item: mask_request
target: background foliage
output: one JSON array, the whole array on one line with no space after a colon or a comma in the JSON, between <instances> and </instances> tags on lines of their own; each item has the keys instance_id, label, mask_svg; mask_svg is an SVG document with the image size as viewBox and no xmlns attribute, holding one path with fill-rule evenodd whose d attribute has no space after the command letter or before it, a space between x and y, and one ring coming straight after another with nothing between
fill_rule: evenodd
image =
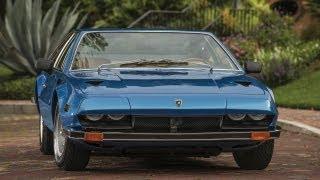
<instances>
[{"instance_id":1,"label":"background foliage","mask_svg":"<svg viewBox=\"0 0 320 180\"><path fill-rule=\"evenodd\" d=\"M82 9L82 13L88 13L89 15L85 25L88 26L94 26L115 27L119 28L120 27L125 28L133 21L144 13L149 10L158 10L162 9L173 10L180 10L186 7L192 0L174 0L176 1L168 0L94 0L96 1L88 0L83 0L75 1L69 0L71 1L64 1L61 6L62 8L62 12L66 11L67 8L75 5L76 3L81 2L79 9ZM44 5L45 8L50 6L50 5L57 0L47 0Z\"/></svg>"},{"instance_id":2,"label":"background foliage","mask_svg":"<svg viewBox=\"0 0 320 180\"><path fill-rule=\"evenodd\" d=\"M77 22L79 14L76 10L78 6L77 4L72 10L68 8L62 15L59 22L57 20L58 11L59 11L60 0L54 2L47 12L43 14L42 7L42 0L26 0L20 1L6 0L6 13L4 22L0 20L0 62L12 70L18 73L35 75L36 73L35 64L39 58L47 58L49 55L65 35L75 26L80 26L84 22L86 15L78 24Z\"/></svg>"}]
</instances>

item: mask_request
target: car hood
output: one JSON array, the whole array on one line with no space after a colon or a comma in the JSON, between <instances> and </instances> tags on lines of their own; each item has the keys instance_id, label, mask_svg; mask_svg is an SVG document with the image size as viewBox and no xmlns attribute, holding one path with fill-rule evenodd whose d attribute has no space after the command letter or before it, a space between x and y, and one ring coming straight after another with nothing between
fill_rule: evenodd
<instances>
[{"instance_id":1,"label":"car hood","mask_svg":"<svg viewBox=\"0 0 320 180\"><path fill-rule=\"evenodd\" d=\"M146 70L135 70L125 69L123 70L111 70L113 71L104 70L99 72L95 71L78 71L72 72L72 78L77 86L83 93L88 94L102 95L119 94L233 94L256 95L260 95L264 94L263 85L253 78L245 75L241 72L233 71L218 71L210 72L206 69L201 70L197 69L179 69L171 70L173 69L163 70L152 69Z\"/></svg>"}]
</instances>

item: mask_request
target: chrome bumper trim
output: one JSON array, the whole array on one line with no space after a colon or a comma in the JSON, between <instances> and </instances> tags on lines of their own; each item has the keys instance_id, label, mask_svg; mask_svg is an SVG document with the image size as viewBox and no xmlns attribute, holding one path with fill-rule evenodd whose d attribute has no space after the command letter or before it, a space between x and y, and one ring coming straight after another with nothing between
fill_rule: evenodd
<instances>
[{"instance_id":1,"label":"chrome bumper trim","mask_svg":"<svg viewBox=\"0 0 320 180\"><path fill-rule=\"evenodd\" d=\"M103 141L218 141L251 140L251 133L256 131L245 131L243 132L215 132L193 133L137 133L115 132L103 132ZM69 138L83 140L85 132L81 131L69 131L65 130L65 133ZM280 129L270 131L270 139L275 139L280 137Z\"/></svg>"}]
</instances>

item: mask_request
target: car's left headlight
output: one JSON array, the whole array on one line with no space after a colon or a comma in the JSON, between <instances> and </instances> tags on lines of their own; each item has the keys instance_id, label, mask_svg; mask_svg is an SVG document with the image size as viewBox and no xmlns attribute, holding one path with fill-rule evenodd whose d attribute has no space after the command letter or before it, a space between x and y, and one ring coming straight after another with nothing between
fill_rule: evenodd
<instances>
[{"instance_id":1,"label":"car's left headlight","mask_svg":"<svg viewBox=\"0 0 320 180\"><path fill-rule=\"evenodd\" d=\"M104 115L102 114L89 114L85 115L85 118L91 121L97 121L102 119Z\"/></svg>"},{"instance_id":2,"label":"car's left headlight","mask_svg":"<svg viewBox=\"0 0 320 180\"><path fill-rule=\"evenodd\" d=\"M256 121L263 120L266 116L266 114L249 114L247 115L251 118L249 119L256 120Z\"/></svg>"},{"instance_id":3,"label":"car's left headlight","mask_svg":"<svg viewBox=\"0 0 320 180\"><path fill-rule=\"evenodd\" d=\"M111 114L107 115L109 119L110 118L112 120L117 120L115 121L123 119L125 116L126 115L109 115Z\"/></svg>"},{"instance_id":4,"label":"car's left headlight","mask_svg":"<svg viewBox=\"0 0 320 180\"><path fill-rule=\"evenodd\" d=\"M228 117L232 120L237 121L244 120L246 116L246 114L228 114Z\"/></svg>"}]
</instances>

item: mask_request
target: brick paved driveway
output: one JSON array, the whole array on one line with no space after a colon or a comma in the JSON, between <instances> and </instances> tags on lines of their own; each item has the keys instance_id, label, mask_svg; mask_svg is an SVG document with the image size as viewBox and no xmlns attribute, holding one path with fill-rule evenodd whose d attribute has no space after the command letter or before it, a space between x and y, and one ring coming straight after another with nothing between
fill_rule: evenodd
<instances>
[{"instance_id":1,"label":"brick paved driveway","mask_svg":"<svg viewBox=\"0 0 320 180\"><path fill-rule=\"evenodd\" d=\"M311 179L319 179L320 175L320 140L314 137L286 132L283 133L281 138L276 142L275 155L270 165L266 170L260 171L246 171L238 169L233 160L232 155L228 153L220 155L219 157L205 158L162 159L136 159L112 157L92 157L86 172L66 172L58 170L53 161L53 157L41 155L38 149L37 124L35 117L22 119L20 118L8 118L0 120L0 179L16 178L27 179L33 178L38 179L62 178L73 179L105 178L120 179L211 179L214 177L221 179Z\"/></svg>"},{"instance_id":2,"label":"brick paved driveway","mask_svg":"<svg viewBox=\"0 0 320 180\"><path fill-rule=\"evenodd\" d=\"M282 108L278 108L279 114L280 114L279 117L281 119L289 120L290 121L294 121L306 124L307 125L315 127L320 129L320 111L318 110L306 110L296 109Z\"/></svg>"}]
</instances>

